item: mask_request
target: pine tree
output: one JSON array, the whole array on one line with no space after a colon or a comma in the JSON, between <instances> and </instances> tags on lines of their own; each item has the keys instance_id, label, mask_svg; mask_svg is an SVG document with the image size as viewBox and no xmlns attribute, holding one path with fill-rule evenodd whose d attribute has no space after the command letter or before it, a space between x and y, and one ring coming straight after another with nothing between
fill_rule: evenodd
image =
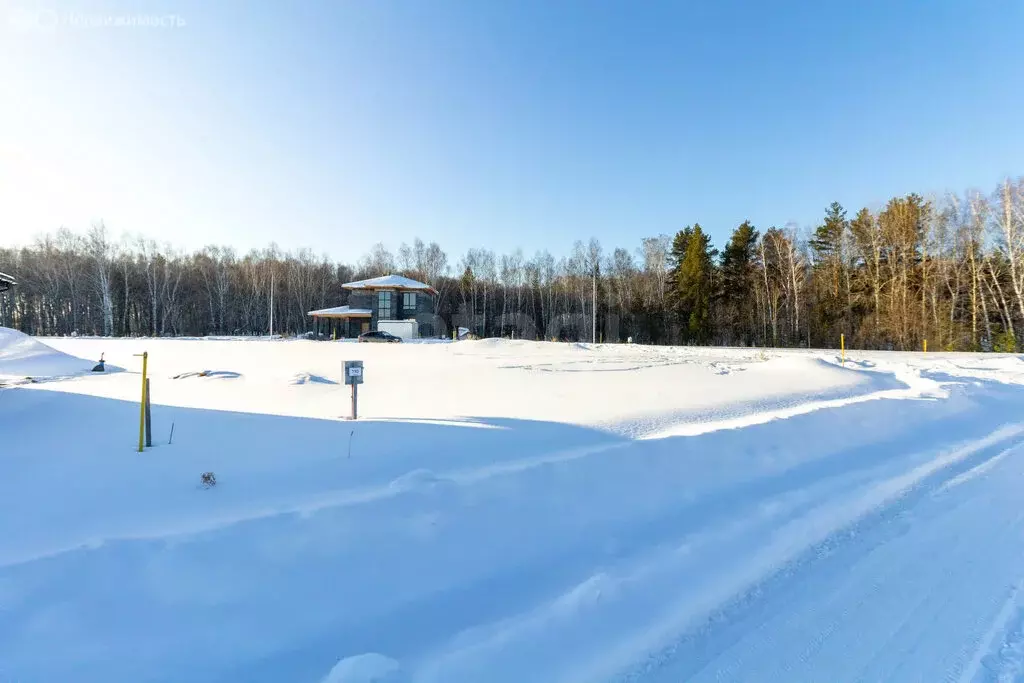
<instances>
[{"instance_id":1,"label":"pine tree","mask_svg":"<svg viewBox=\"0 0 1024 683\"><path fill-rule=\"evenodd\" d=\"M678 267L674 280L674 294L677 312L685 325L685 340L700 343L709 343L713 333L710 312L714 281L714 266L713 259L717 252L711 247L710 238L704 232L699 224L695 224L686 238L685 254Z\"/></svg>"},{"instance_id":2,"label":"pine tree","mask_svg":"<svg viewBox=\"0 0 1024 683\"><path fill-rule=\"evenodd\" d=\"M680 266L685 258L689 241L695 230L690 226L679 231L674 238L671 249L671 255L674 266L673 272L677 273Z\"/></svg>"},{"instance_id":3,"label":"pine tree","mask_svg":"<svg viewBox=\"0 0 1024 683\"><path fill-rule=\"evenodd\" d=\"M675 234L672 242L670 252L670 261L672 265L668 278L669 294L669 299L674 310L685 328L690 315L690 311L680 286L682 269L686 256L689 243L694 231L693 226L687 226Z\"/></svg>"},{"instance_id":4,"label":"pine tree","mask_svg":"<svg viewBox=\"0 0 1024 683\"><path fill-rule=\"evenodd\" d=\"M817 227L814 236L808 241L814 253L816 263L829 261L831 259L837 258L841 255L843 239L848 223L846 217L846 210L837 202L833 202L826 211L825 221Z\"/></svg>"},{"instance_id":5,"label":"pine tree","mask_svg":"<svg viewBox=\"0 0 1024 683\"><path fill-rule=\"evenodd\" d=\"M741 340L750 345L752 336L754 291L753 270L755 255L755 249L759 233L748 220L735 229L723 252L722 259L722 292L721 296L725 315L724 321L729 333L728 343L734 343Z\"/></svg>"},{"instance_id":6,"label":"pine tree","mask_svg":"<svg viewBox=\"0 0 1024 683\"><path fill-rule=\"evenodd\" d=\"M857 253L858 261L861 265L856 274L855 282L856 288L861 295L863 313L858 336L863 344L877 344L880 327L880 317L882 310L882 300L883 279L882 269L887 257L877 219L867 208L862 208L849 224L852 244Z\"/></svg>"},{"instance_id":7,"label":"pine tree","mask_svg":"<svg viewBox=\"0 0 1024 683\"><path fill-rule=\"evenodd\" d=\"M814 261L815 278L817 283L815 314L820 332L826 344L837 343L840 334L846 327L850 291L847 268L847 258L845 247L849 225L844 208L837 202L833 202L827 210L824 222L818 226L809 242Z\"/></svg>"}]
</instances>

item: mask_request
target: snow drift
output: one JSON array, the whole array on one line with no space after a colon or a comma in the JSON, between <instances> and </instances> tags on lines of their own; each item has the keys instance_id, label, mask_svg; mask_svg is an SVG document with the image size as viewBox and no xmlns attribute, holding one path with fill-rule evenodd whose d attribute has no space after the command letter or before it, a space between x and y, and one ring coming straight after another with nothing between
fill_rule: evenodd
<instances>
[{"instance_id":1,"label":"snow drift","mask_svg":"<svg viewBox=\"0 0 1024 683\"><path fill-rule=\"evenodd\" d=\"M90 361L61 352L16 330L0 327L0 381L35 380L74 376L90 372L98 359Z\"/></svg>"}]
</instances>

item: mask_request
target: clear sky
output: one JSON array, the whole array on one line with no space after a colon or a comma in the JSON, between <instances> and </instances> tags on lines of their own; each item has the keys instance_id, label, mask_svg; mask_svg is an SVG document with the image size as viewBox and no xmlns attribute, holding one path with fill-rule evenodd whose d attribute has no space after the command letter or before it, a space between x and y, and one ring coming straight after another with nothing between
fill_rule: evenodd
<instances>
[{"instance_id":1,"label":"clear sky","mask_svg":"<svg viewBox=\"0 0 1024 683\"><path fill-rule=\"evenodd\" d=\"M189 249L215 242L245 250L275 241L285 249L307 246L341 261L354 261L379 240L393 249L416 236L441 243L453 262L470 246L566 253L575 240L598 236L606 247L637 247L640 239L700 221L720 247L733 226L748 218L758 226L816 223L833 199L849 207L876 206L897 193L994 188L1001 176L1024 174L1024 3L1017 0L678 1L622 0L335 0L316 2L0 0L0 243L21 243L62 225L81 230L100 217L114 233L139 233ZM99 25L106 16L127 26Z\"/></svg>"}]
</instances>

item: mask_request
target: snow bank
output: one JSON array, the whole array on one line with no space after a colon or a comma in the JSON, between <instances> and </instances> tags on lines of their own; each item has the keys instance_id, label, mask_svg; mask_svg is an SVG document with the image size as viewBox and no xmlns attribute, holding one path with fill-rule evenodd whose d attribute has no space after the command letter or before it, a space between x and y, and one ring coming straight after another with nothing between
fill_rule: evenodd
<instances>
[{"instance_id":1,"label":"snow bank","mask_svg":"<svg viewBox=\"0 0 1024 683\"><path fill-rule=\"evenodd\" d=\"M0 380L47 379L72 376L88 373L98 360L87 360L63 353L16 330L0 327Z\"/></svg>"},{"instance_id":2,"label":"snow bank","mask_svg":"<svg viewBox=\"0 0 1024 683\"><path fill-rule=\"evenodd\" d=\"M294 375L290 382L293 385L318 384L323 384L334 385L338 383L337 381L326 378L322 376L307 372L299 372Z\"/></svg>"}]
</instances>

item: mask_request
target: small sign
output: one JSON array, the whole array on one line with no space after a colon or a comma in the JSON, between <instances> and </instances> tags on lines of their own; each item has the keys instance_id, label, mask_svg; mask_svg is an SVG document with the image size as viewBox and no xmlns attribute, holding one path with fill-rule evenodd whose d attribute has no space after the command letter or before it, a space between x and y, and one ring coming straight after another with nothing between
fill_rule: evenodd
<instances>
[{"instance_id":1,"label":"small sign","mask_svg":"<svg viewBox=\"0 0 1024 683\"><path fill-rule=\"evenodd\" d=\"M354 385L364 383L363 366L363 361L345 361L344 366L344 380L346 385Z\"/></svg>"}]
</instances>

